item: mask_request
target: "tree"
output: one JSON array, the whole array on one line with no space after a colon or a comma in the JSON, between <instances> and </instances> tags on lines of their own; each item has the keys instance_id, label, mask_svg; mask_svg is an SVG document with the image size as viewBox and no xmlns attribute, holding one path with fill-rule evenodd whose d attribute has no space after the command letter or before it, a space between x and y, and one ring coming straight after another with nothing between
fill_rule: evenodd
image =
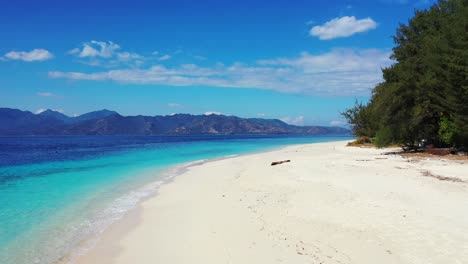
<instances>
[{"instance_id":1,"label":"tree","mask_svg":"<svg viewBox=\"0 0 468 264\"><path fill-rule=\"evenodd\" d=\"M365 133L369 136L379 135L385 138L381 144L394 143L399 143L413 146L423 139L436 146L448 145L463 146L468 144L468 22L468 0L441 0L427 10L416 11L414 17L409 20L408 25L400 24L394 39L395 45L391 58L396 62L391 66L383 70L384 81L374 88L370 102L367 106L358 105L343 112L350 123L358 127L352 130L358 135Z\"/></svg>"},{"instance_id":2,"label":"tree","mask_svg":"<svg viewBox=\"0 0 468 264\"><path fill-rule=\"evenodd\" d=\"M368 106L360 102L355 101L355 107L348 109L340 114L347 120L348 124L352 124L352 133L359 137L372 137L374 133L372 126L372 120L371 112L368 108Z\"/></svg>"}]
</instances>

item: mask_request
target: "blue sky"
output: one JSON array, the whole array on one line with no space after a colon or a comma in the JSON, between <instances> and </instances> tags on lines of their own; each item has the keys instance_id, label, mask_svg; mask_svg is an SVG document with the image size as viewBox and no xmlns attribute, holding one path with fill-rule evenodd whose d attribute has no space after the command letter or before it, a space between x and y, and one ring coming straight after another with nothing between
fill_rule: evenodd
<instances>
[{"instance_id":1,"label":"blue sky","mask_svg":"<svg viewBox=\"0 0 468 264\"><path fill-rule=\"evenodd\" d=\"M381 80L381 68L393 63L388 57L393 46L392 36L400 22L406 23L416 9L426 8L434 1L422 0L329 1L141 1L128 1L11 1L3 3L0 18L0 31L3 35L0 47L0 106L37 112L47 108L59 110L71 116L105 108L117 111L124 115L166 115L176 113L204 114L213 112L246 117L279 118L291 124L306 125L343 125L339 112L353 105L355 99L367 101L372 87Z\"/></svg>"}]
</instances>

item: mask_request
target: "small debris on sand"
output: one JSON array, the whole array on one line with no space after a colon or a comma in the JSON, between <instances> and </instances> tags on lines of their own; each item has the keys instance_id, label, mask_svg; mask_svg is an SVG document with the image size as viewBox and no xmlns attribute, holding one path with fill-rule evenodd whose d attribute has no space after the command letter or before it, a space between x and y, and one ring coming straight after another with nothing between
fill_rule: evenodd
<instances>
[{"instance_id":1,"label":"small debris on sand","mask_svg":"<svg viewBox=\"0 0 468 264\"><path fill-rule=\"evenodd\" d=\"M279 164L291 162L290 160L285 160L281 161L276 161L271 163L271 166L279 165Z\"/></svg>"}]
</instances>

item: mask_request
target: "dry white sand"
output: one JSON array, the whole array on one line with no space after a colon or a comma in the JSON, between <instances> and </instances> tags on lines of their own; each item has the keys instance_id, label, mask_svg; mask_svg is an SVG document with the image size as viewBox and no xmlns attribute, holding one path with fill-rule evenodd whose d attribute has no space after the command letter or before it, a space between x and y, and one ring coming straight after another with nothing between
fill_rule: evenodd
<instances>
[{"instance_id":1,"label":"dry white sand","mask_svg":"<svg viewBox=\"0 0 468 264\"><path fill-rule=\"evenodd\" d=\"M76 261L83 264L100 263L144 264L149 263L177 264L200 263L206 264L235 263L241 264L258 263L400 263L423 264L438 263L445 264L468 263L468 166L467 162L432 159L416 161L393 155L389 156L381 155L385 150L365 148L345 147L345 141L307 145L291 146L280 150L219 160L192 167L173 181L161 187L158 195L143 202L139 208L109 228L94 248ZM271 161L291 159L290 163L270 167ZM456 178L466 182L441 181L436 176Z\"/></svg>"}]
</instances>

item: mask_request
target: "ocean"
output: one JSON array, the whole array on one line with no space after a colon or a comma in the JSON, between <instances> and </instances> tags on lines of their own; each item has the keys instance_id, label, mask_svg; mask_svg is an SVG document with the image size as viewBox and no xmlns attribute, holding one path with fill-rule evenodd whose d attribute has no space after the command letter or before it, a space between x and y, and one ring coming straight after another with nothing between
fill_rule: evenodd
<instances>
[{"instance_id":1,"label":"ocean","mask_svg":"<svg viewBox=\"0 0 468 264\"><path fill-rule=\"evenodd\" d=\"M57 263L67 256L80 253L93 245L94 239L110 224L120 218L143 198L156 193L159 186L181 171L190 163L228 156L244 154L268 150L288 145L352 139L348 136L338 136L230 135L199 135L195 136L52 136L0 137L0 263L5 264Z\"/></svg>"}]
</instances>

